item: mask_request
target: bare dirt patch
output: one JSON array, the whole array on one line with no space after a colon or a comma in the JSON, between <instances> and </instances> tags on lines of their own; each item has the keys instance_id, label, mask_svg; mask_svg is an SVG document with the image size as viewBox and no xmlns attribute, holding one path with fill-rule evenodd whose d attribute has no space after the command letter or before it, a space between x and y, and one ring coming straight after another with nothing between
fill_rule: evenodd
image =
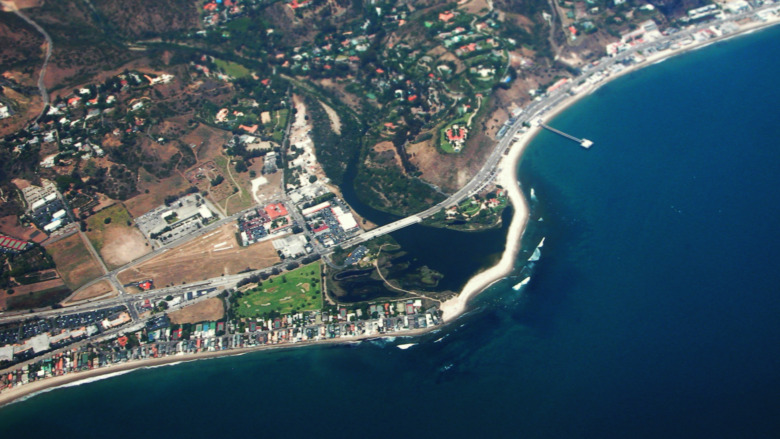
<instances>
[{"instance_id":1,"label":"bare dirt patch","mask_svg":"<svg viewBox=\"0 0 780 439\"><path fill-rule=\"evenodd\" d=\"M2 6L4 11L12 11L15 9L19 9L19 10L28 8L39 7L43 2L43 0L3 0L0 4Z\"/></svg>"},{"instance_id":2,"label":"bare dirt patch","mask_svg":"<svg viewBox=\"0 0 780 439\"><path fill-rule=\"evenodd\" d=\"M119 267L148 253L151 251L145 239L139 230L133 227L117 226L107 227L104 233L104 245L100 252L101 256L108 265L114 267Z\"/></svg>"},{"instance_id":3,"label":"bare dirt patch","mask_svg":"<svg viewBox=\"0 0 780 439\"><path fill-rule=\"evenodd\" d=\"M33 292L46 290L64 286L64 282L58 278L32 284L24 285L20 285L13 287L14 295L22 295L27 294ZM4 293L7 293L7 290L3 290Z\"/></svg>"},{"instance_id":4,"label":"bare dirt patch","mask_svg":"<svg viewBox=\"0 0 780 439\"><path fill-rule=\"evenodd\" d=\"M327 114L330 120L331 128L334 133L341 136L341 122L339 117L337 113L331 107L324 103L325 102L320 101L320 103Z\"/></svg>"},{"instance_id":5,"label":"bare dirt patch","mask_svg":"<svg viewBox=\"0 0 780 439\"><path fill-rule=\"evenodd\" d=\"M141 148L144 153L149 156L154 157L161 162L166 162L180 151L171 143L161 144L148 138L144 138L141 142Z\"/></svg>"},{"instance_id":6,"label":"bare dirt patch","mask_svg":"<svg viewBox=\"0 0 780 439\"><path fill-rule=\"evenodd\" d=\"M206 321L215 321L224 318L224 306L221 300L217 298L211 298L169 313L168 316L173 324L196 323Z\"/></svg>"},{"instance_id":7,"label":"bare dirt patch","mask_svg":"<svg viewBox=\"0 0 780 439\"><path fill-rule=\"evenodd\" d=\"M465 11L470 14L480 15L485 14L489 12L490 8L487 0L472 0L467 3L460 6L459 8Z\"/></svg>"},{"instance_id":8,"label":"bare dirt patch","mask_svg":"<svg viewBox=\"0 0 780 439\"><path fill-rule=\"evenodd\" d=\"M134 267L125 270L119 273L119 279L123 284L152 278L158 287L169 285L194 282L223 275L234 274L247 269L257 269L271 266L281 261L269 240L246 247L240 247L235 236L238 231L236 224L228 224L215 231L193 240L177 248L172 249Z\"/></svg>"},{"instance_id":9,"label":"bare dirt patch","mask_svg":"<svg viewBox=\"0 0 780 439\"><path fill-rule=\"evenodd\" d=\"M216 157L222 154L223 146L231 136L229 132L217 129L202 124L189 133L179 139L189 145L195 145L194 151L198 160L203 161L212 160Z\"/></svg>"},{"instance_id":10,"label":"bare dirt patch","mask_svg":"<svg viewBox=\"0 0 780 439\"><path fill-rule=\"evenodd\" d=\"M69 306L81 301L97 298L107 298L116 296L117 292L108 281L101 281L82 290L63 301L63 306Z\"/></svg>"},{"instance_id":11,"label":"bare dirt patch","mask_svg":"<svg viewBox=\"0 0 780 439\"><path fill-rule=\"evenodd\" d=\"M18 239L40 243L44 241L47 237L44 233L39 230L32 224L28 227L24 227L19 221L18 217L15 215L11 215L0 218L0 233L2 233Z\"/></svg>"},{"instance_id":12,"label":"bare dirt patch","mask_svg":"<svg viewBox=\"0 0 780 439\"><path fill-rule=\"evenodd\" d=\"M67 286L73 290L76 289L90 280L102 275L103 271L96 260L91 255L80 235L77 233L46 246L46 250L51 254L54 260L61 277Z\"/></svg>"},{"instance_id":13,"label":"bare dirt patch","mask_svg":"<svg viewBox=\"0 0 780 439\"><path fill-rule=\"evenodd\" d=\"M387 157L393 160L397 166L403 170L403 164L401 160L396 151L395 147L392 142L388 141L378 143L373 146L373 150L382 157Z\"/></svg>"}]
</instances>

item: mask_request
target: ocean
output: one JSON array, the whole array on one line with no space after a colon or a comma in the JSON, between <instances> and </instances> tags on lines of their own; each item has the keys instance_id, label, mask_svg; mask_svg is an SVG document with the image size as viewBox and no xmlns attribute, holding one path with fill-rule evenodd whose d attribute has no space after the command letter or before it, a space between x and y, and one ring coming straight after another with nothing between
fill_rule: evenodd
<instances>
[{"instance_id":1,"label":"ocean","mask_svg":"<svg viewBox=\"0 0 780 439\"><path fill-rule=\"evenodd\" d=\"M546 237L541 259L532 268L531 282L520 292L512 291L517 275L499 282L475 299L470 312L439 331L419 338L369 341L347 346L322 346L270 351L141 370L100 381L51 391L0 409L0 430L4 437L300 437L311 434L320 437L514 437L619 438L780 437L780 233L780 129L779 116L780 27L712 45L635 72L602 87L551 121L553 127L596 142L590 151L551 133L541 133L529 147L518 169L525 192L535 191L530 235ZM396 345L417 343L404 351Z\"/></svg>"}]
</instances>

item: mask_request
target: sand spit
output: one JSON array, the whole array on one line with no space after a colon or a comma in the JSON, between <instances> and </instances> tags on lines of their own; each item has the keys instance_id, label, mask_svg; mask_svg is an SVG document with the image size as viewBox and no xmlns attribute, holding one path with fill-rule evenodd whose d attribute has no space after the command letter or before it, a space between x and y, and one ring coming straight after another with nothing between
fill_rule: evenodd
<instances>
[{"instance_id":1,"label":"sand spit","mask_svg":"<svg viewBox=\"0 0 780 439\"><path fill-rule=\"evenodd\" d=\"M510 201L515 209L507 235L507 244L500 260L496 265L472 277L464 287L460 294L442 303L443 320L451 321L461 315L466 309L469 300L512 272L529 216L529 207L519 187L517 172L518 163L528 145L539 132L541 128L535 126L524 133L511 145L509 153L499 164L499 173L495 181L507 190ZM562 101L544 114L538 114L532 117L533 122L540 120L545 123L582 98L590 94L600 87L622 76L648 66L656 64L670 57L698 49L716 42L743 35L780 23L780 17L775 17L765 22L754 22L743 25L739 31L705 41L694 43L678 49L670 49L653 53L644 60L606 78L602 81L582 87L576 94ZM574 150L573 154L582 152ZM599 148L597 143L594 147Z\"/></svg>"}]
</instances>

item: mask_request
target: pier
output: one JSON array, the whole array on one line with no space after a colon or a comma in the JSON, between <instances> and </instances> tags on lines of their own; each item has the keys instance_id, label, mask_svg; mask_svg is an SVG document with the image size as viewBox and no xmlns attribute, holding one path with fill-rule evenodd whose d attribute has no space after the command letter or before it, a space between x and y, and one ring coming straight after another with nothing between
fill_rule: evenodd
<instances>
[{"instance_id":1,"label":"pier","mask_svg":"<svg viewBox=\"0 0 780 439\"><path fill-rule=\"evenodd\" d=\"M561 131L551 127L544 123L539 122L541 127L564 137L574 141L580 144L584 148L590 148L593 144L593 142L587 139L581 139Z\"/></svg>"}]
</instances>

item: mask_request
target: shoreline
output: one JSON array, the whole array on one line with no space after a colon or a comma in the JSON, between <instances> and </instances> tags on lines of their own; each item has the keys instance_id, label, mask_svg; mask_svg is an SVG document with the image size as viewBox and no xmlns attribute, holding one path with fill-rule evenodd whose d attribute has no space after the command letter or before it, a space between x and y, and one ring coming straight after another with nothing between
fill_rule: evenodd
<instances>
[{"instance_id":1,"label":"shoreline","mask_svg":"<svg viewBox=\"0 0 780 439\"><path fill-rule=\"evenodd\" d=\"M540 131L541 127L533 126L520 136L510 147L508 154L500 160L496 182L506 189L514 210L507 235L505 248L497 264L473 276L466 284L458 295L442 303L440 308L443 313L443 322L449 323L464 313L470 300L496 282L504 278L513 271L530 215L528 203L520 188L517 167L526 149ZM67 387L99 378L106 379L139 369L158 367L184 362L240 355L252 352L308 346L349 344L366 340L396 337L416 337L440 329L441 325L427 328L383 334L362 335L356 337L288 343L277 345L261 345L221 351L211 351L130 361L85 371L41 379L27 384L0 391L0 408L58 388ZM668 58L702 48L711 44L748 34L780 23L780 17L771 20L746 24L736 32L700 42L696 42L684 47L657 52L645 57L643 62L635 64L605 78L600 82L583 86L575 95L569 96L543 114L535 114L533 119L540 119L546 122L604 85L622 76L658 63Z\"/></svg>"},{"instance_id":2,"label":"shoreline","mask_svg":"<svg viewBox=\"0 0 780 439\"><path fill-rule=\"evenodd\" d=\"M23 385L0 391L0 409L15 402L19 402L43 393L62 388L71 387L81 382L91 382L129 373L136 370L159 367L186 362L242 355L249 353L269 350L286 349L298 347L351 344L368 340L407 337L416 337L441 328L441 325L425 328L382 334L363 335L355 337L324 340L317 340L271 345L260 345L228 350L200 352L193 354L170 355L163 357L134 360L84 371L74 372L63 375L40 379Z\"/></svg>"},{"instance_id":3,"label":"shoreline","mask_svg":"<svg viewBox=\"0 0 780 439\"><path fill-rule=\"evenodd\" d=\"M511 144L509 154L500 160L496 182L508 191L509 198L515 210L507 234L506 246L499 263L473 276L466 284L458 295L442 303L440 308L443 313L442 318L446 323L458 318L465 312L469 301L490 286L512 273L530 215L528 203L520 188L520 183L517 168L522 155L535 137L541 131L541 127L533 126L520 136L518 140ZM601 87L620 77L659 63L669 58L703 48L712 44L748 34L780 24L780 18L776 18L763 22L752 22L743 26L736 32L699 42L695 41L689 45L675 49L670 49L650 54L640 63L632 65L593 84L584 85L576 92L542 114L534 114L533 119L547 122L583 98L590 95Z\"/></svg>"}]
</instances>

